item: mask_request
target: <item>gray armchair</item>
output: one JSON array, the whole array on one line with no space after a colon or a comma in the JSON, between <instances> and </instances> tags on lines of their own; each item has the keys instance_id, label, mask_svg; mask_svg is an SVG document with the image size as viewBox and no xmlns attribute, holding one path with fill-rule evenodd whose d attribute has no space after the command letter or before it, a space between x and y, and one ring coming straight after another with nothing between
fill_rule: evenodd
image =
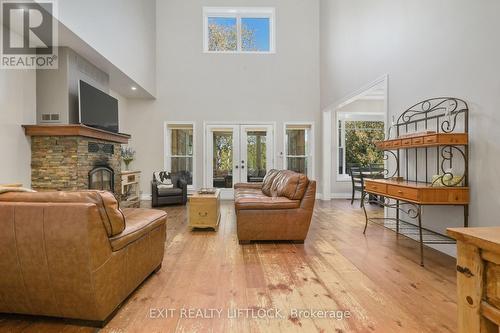
<instances>
[{"instance_id":1,"label":"gray armchair","mask_svg":"<svg viewBox=\"0 0 500 333\"><path fill-rule=\"evenodd\" d=\"M155 173L153 175L153 179L151 183L152 191L152 207L157 207L167 205L180 204L185 205L187 201L187 180L181 175L176 175L163 171L158 173L158 174L161 179L156 179ZM172 188L167 188L164 186L162 186L162 181L167 178L171 178L173 186Z\"/></svg>"}]
</instances>

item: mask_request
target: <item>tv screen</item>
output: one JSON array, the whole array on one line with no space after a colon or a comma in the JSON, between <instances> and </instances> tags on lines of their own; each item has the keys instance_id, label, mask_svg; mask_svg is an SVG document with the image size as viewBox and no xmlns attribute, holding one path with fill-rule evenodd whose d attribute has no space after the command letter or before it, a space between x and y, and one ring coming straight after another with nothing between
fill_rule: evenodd
<instances>
[{"instance_id":1,"label":"tv screen","mask_svg":"<svg viewBox=\"0 0 500 333\"><path fill-rule=\"evenodd\" d=\"M79 109L80 123L89 126L108 131L118 133L119 129L118 124L118 100L100 90L80 80L79 83Z\"/></svg>"}]
</instances>

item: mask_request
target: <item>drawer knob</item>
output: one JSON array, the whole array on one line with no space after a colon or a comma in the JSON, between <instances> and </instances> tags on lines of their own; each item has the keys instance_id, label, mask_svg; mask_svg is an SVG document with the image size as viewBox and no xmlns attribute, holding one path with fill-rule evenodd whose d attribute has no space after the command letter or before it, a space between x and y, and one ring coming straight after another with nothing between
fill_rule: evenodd
<instances>
[{"instance_id":1,"label":"drawer knob","mask_svg":"<svg viewBox=\"0 0 500 333\"><path fill-rule=\"evenodd\" d=\"M403 191L399 190L398 191L397 193L399 194L403 194Z\"/></svg>"},{"instance_id":2,"label":"drawer knob","mask_svg":"<svg viewBox=\"0 0 500 333\"><path fill-rule=\"evenodd\" d=\"M204 213L200 212L197 214L201 217L207 217L208 216L208 212L202 212Z\"/></svg>"}]
</instances>

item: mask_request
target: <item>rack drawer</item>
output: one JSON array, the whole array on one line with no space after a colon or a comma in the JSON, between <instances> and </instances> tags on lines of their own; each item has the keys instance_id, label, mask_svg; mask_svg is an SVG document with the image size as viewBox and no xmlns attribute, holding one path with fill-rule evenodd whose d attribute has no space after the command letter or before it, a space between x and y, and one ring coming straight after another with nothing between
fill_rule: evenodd
<instances>
[{"instance_id":1,"label":"rack drawer","mask_svg":"<svg viewBox=\"0 0 500 333\"><path fill-rule=\"evenodd\" d=\"M387 187L387 193L390 195L401 198L415 201L418 200L418 190L414 188L403 187L399 186L389 185Z\"/></svg>"},{"instance_id":2,"label":"rack drawer","mask_svg":"<svg viewBox=\"0 0 500 333\"><path fill-rule=\"evenodd\" d=\"M404 146L411 146L412 144L412 139L404 139L401 141L401 145Z\"/></svg>"},{"instance_id":3,"label":"rack drawer","mask_svg":"<svg viewBox=\"0 0 500 333\"><path fill-rule=\"evenodd\" d=\"M374 192L383 194L387 193L387 185L385 184L381 184L373 182L366 181L365 184L365 188L367 192Z\"/></svg>"},{"instance_id":4,"label":"rack drawer","mask_svg":"<svg viewBox=\"0 0 500 333\"><path fill-rule=\"evenodd\" d=\"M426 136L424 139L424 143L427 144L433 144L438 142L437 136L435 135L431 135L433 136Z\"/></svg>"},{"instance_id":5,"label":"rack drawer","mask_svg":"<svg viewBox=\"0 0 500 333\"><path fill-rule=\"evenodd\" d=\"M423 138L421 137L416 137L418 138L413 138L412 140L412 144L415 145L419 145L423 143Z\"/></svg>"}]
</instances>

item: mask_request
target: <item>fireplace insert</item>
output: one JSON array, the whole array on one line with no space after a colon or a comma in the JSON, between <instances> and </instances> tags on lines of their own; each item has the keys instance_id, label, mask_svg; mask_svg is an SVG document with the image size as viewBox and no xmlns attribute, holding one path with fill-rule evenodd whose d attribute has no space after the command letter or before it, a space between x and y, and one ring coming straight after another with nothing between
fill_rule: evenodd
<instances>
[{"instance_id":1,"label":"fireplace insert","mask_svg":"<svg viewBox=\"0 0 500 333\"><path fill-rule=\"evenodd\" d=\"M111 191L109 192L114 192L114 173L113 169L112 169L107 166L97 166L89 172L89 189L102 190Z\"/></svg>"}]
</instances>

